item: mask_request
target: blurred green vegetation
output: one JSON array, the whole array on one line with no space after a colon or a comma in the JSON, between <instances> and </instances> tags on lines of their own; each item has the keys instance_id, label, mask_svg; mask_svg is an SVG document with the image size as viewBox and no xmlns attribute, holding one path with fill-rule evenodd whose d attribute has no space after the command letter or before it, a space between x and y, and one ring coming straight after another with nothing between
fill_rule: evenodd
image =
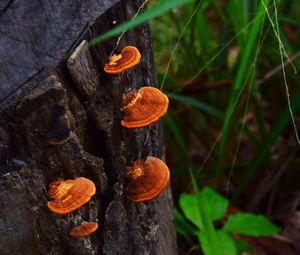
<instances>
[{"instance_id":1,"label":"blurred green vegetation","mask_svg":"<svg viewBox=\"0 0 300 255\"><path fill-rule=\"evenodd\" d=\"M273 0L218 0L199 0L174 9L150 21L152 33L158 80L162 90L170 97L170 108L164 120L164 135L166 143L167 160L172 176L172 186L177 208L180 195L184 192L192 192L188 169L191 168L201 188L209 185L223 194L245 211L249 210L268 214L270 218L276 216L275 206L283 206L290 194L300 186L292 179L299 177L299 171L291 173L291 169L296 169L299 161L299 143L297 142L295 128L299 127L300 91L299 77L300 63L300 2L296 0L277 1ZM271 210L262 203L269 200L272 189L277 189L272 198ZM271 185L264 187L265 176L270 176ZM280 167L282 172L278 177L276 173ZM262 195L254 193L258 190L262 190ZM294 117L294 125L291 116L291 110ZM152 1L154 5L162 1ZM280 182L279 178L283 178L285 182ZM279 190L286 190L283 195ZM293 61L292 65L287 56Z\"/></svg>"},{"instance_id":2,"label":"blurred green vegetation","mask_svg":"<svg viewBox=\"0 0 300 255\"><path fill-rule=\"evenodd\" d=\"M296 14L300 9L300 3L296 1L240 1L236 0L224 1L199 1L174 9L158 18L151 20L151 25L159 85L163 81L171 54L181 33L184 33L172 58L162 89L169 97L171 102L168 115L165 119L165 135L168 151L168 158L172 163L174 175L184 175L188 178L187 170L190 165L196 173L205 158L209 156L208 160L203 166L201 174L207 178L221 177L233 167L233 175L237 172L240 176L238 186L242 190L256 171L271 160L272 149L284 131L288 128L290 132L295 132L290 128L291 118L287 105L287 98L281 69L275 70L281 63L278 40L275 35L263 4L264 3L274 23L279 22L278 29L283 45L290 57L299 54L299 19ZM300 93L298 83L299 76L291 66L286 63L285 70L291 97L291 106L295 115L299 108L298 94ZM299 58L293 60L295 70L299 70ZM183 29L190 17L191 21L185 32ZM212 148L221 132L223 132L216 145ZM191 18L191 14L196 10L195 15Z\"/></svg>"}]
</instances>

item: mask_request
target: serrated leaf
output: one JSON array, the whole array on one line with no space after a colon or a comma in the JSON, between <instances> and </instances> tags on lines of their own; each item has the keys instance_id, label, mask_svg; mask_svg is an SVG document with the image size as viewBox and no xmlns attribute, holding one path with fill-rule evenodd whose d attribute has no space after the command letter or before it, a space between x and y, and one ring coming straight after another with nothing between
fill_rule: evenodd
<instances>
[{"instance_id":1,"label":"serrated leaf","mask_svg":"<svg viewBox=\"0 0 300 255\"><path fill-rule=\"evenodd\" d=\"M218 244L219 247L222 252L222 254L231 255L235 255L238 253L237 252L234 241L231 236L226 233L225 233L222 231L216 231L216 233ZM201 247L205 255L214 255L212 249L213 248L209 245L209 241L206 234L202 232L203 233L199 233L198 238L201 245Z\"/></svg>"},{"instance_id":2,"label":"serrated leaf","mask_svg":"<svg viewBox=\"0 0 300 255\"><path fill-rule=\"evenodd\" d=\"M277 226L273 224L265 217L261 215L255 215L248 213L239 213L233 215L229 217L224 227L223 228L224 231L255 236L268 236L273 235L279 232L280 230Z\"/></svg>"}]
</instances>

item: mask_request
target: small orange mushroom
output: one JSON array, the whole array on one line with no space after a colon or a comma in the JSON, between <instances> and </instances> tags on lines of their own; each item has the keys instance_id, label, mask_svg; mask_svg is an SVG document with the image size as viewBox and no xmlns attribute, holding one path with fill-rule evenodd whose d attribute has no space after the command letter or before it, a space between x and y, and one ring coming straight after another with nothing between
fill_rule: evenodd
<instances>
[{"instance_id":1,"label":"small orange mushroom","mask_svg":"<svg viewBox=\"0 0 300 255\"><path fill-rule=\"evenodd\" d=\"M129 69L136 65L140 62L141 55L137 48L132 46L127 46L122 49L121 54L116 54L112 55L109 59L109 63L105 64L104 69L104 71L110 74L117 74Z\"/></svg>"},{"instance_id":2,"label":"small orange mushroom","mask_svg":"<svg viewBox=\"0 0 300 255\"><path fill-rule=\"evenodd\" d=\"M151 200L156 197L162 192L169 182L170 177L170 173L168 168L166 164L161 160L155 157L148 156L146 160L137 160L132 166L127 168L127 174L126 172L127 179L126 194L127 198L135 202L143 202Z\"/></svg>"},{"instance_id":3,"label":"small orange mushroom","mask_svg":"<svg viewBox=\"0 0 300 255\"><path fill-rule=\"evenodd\" d=\"M54 200L48 202L47 207L53 212L57 214L67 214L79 208L90 200L91 196L95 194L96 190L94 183L90 180L86 178L81 177L73 180L68 180L64 181L63 179L59 179L51 183L50 184L48 193Z\"/></svg>"},{"instance_id":4,"label":"small orange mushroom","mask_svg":"<svg viewBox=\"0 0 300 255\"><path fill-rule=\"evenodd\" d=\"M84 237L89 235L95 231L97 230L98 226L97 222L86 222L84 221L78 226L72 229L69 233L71 236L76 237Z\"/></svg>"},{"instance_id":5,"label":"small orange mushroom","mask_svg":"<svg viewBox=\"0 0 300 255\"><path fill-rule=\"evenodd\" d=\"M144 127L159 120L163 116L166 114L168 108L169 102L168 97L164 94L158 89L153 87L141 87L137 92L135 91L123 94L122 104L121 111L124 112L124 118L121 123L124 126L128 128L139 128Z\"/></svg>"}]
</instances>

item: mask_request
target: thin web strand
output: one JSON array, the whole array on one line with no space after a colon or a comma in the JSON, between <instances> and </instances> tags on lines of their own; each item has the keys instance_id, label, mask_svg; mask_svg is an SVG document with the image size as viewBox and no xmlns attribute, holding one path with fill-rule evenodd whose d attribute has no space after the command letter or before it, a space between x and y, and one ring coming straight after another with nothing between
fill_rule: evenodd
<instances>
[{"instance_id":1,"label":"thin web strand","mask_svg":"<svg viewBox=\"0 0 300 255\"><path fill-rule=\"evenodd\" d=\"M234 169L236 165L238 154L240 147L241 142L246 123L245 119L242 123L242 125L239 136L238 141L237 147L235 151L234 156L230 170L228 176L226 184L225 193L225 198L228 198L229 192L230 181L232 177ZM246 80L248 80L248 79L251 74L251 73L255 71L255 67L260 49L262 46L264 39L262 40L259 39L260 42L258 43L258 47L256 51L254 60L250 70L247 76ZM250 83L249 89L247 95L246 103L244 113L243 112L244 120L248 111L250 102L250 96L255 82L254 81ZM261 26L259 38L262 38L263 31L263 26ZM264 21L265 17L264 16L262 24L264 23ZM242 85L245 86L245 85L246 84Z\"/></svg>"},{"instance_id":2,"label":"thin web strand","mask_svg":"<svg viewBox=\"0 0 300 255\"><path fill-rule=\"evenodd\" d=\"M178 88L173 91L172 90L172 94L175 94L180 91L192 81L200 75L225 49L241 34L245 32L257 19L261 17L261 15L265 15L262 13L261 14L257 16L246 25L237 33L228 40L228 42L224 44L222 48L219 49L217 53L213 56L211 58L197 73L196 75L195 75L187 81L186 81L184 85L179 88Z\"/></svg>"},{"instance_id":3,"label":"thin web strand","mask_svg":"<svg viewBox=\"0 0 300 255\"><path fill-rule=\"evenodd\" d=\"M279 30L278 18L276 17L278 16L276 4L275 0L273 0L273 4L275 13L275 20L276 24L275 25L273 21L266 5L265 4L264 0L262 0L262 3L266 11L269 20L272 26L275 35L278 41L279 46L278 46L280 54L281 61L282 67L282 72L283 76L284 84L287 100L288 107L291 118L291 119L295 134L298 145L300 146L300 141L295 121L294 116L293 109L292 111L290 96L289 89L286 76L284 60L284 56L286 57L287 55L283 44L280 37ZM292 64L294 68L295 71L295 66Z\"/></svg>"},{"instance_id":4,"label":"thin web strand","mask_svg":"<svg viewBox=\"0 0 300 255\"><path fill-rule=\"evenodd\" d=\"M160 90L162 90L164 85L165 80L169 71L171 63L176 51L180 44L181 39L191 22L194 16L195 16L203 1L204 0L200 0L202 1L199 1L196 7L187 21L180 34L172 51L168 62L167 65L162 81L160 86Z\"/></svg>"},{"instance_id":5,"label":"thin web strand","mask_svg":"<svg viewBox=\"0 0 300 255\"><path fill-rule=\"evenodd\" d=\"M115 51L118 47L121 41L121 40L125 34L128 30L129 29L125 29L120 35L117 39L115 47L113 49L110 54L110 58L114 53ZM150 0L145 0L141 5L135 14L132 18L131 20L134 20L139 14L144 7L147 3Z\"/></svg>"}]
</instances>

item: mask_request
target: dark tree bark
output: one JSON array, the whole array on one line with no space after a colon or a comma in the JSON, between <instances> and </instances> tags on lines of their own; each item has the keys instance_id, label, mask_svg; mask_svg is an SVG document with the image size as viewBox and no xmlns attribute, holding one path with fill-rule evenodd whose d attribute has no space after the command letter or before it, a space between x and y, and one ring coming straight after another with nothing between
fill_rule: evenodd
<instances>
[{"instance_id":1,"label":"dark tree bark","mask_svg":"<svg viewBox=\"0 0 300 255\"><path fill-rule=\"evenodd\" d=\"M145 158L149 155L163 158L163 143L161 122L142 129L129 130L121 126L120 101L124 90L137 89L142 86L156 86L155 72L150 35L148 25L143 25L125 34L117 50L127 45L134 45L142 52L142 59L139 65L121 75L108 75L103 72L103 67L116 43L116 39L110 40L83 51L77 50L88 41L119 23L131 18L142 4L142 0L113 1L97 0L91 1L69 0L12 0L0 2L0 166L0 255L27 254L31 255L40 254L176 254L175 234L172 219L172 200L169 188L153 201L137 204L126 199L123 191L125 183L124 172L127 165L131 165L136 159ZM52 214L47 207L48 196L47 192L49 183L59 177L70 179L84 176L94 181L97 189L96 195L85 205L71 214L63 216ZM98 220L100 230L86 238L73 238L68 235L69 230L83 220Z\"/></svg>"}]
</instances>

